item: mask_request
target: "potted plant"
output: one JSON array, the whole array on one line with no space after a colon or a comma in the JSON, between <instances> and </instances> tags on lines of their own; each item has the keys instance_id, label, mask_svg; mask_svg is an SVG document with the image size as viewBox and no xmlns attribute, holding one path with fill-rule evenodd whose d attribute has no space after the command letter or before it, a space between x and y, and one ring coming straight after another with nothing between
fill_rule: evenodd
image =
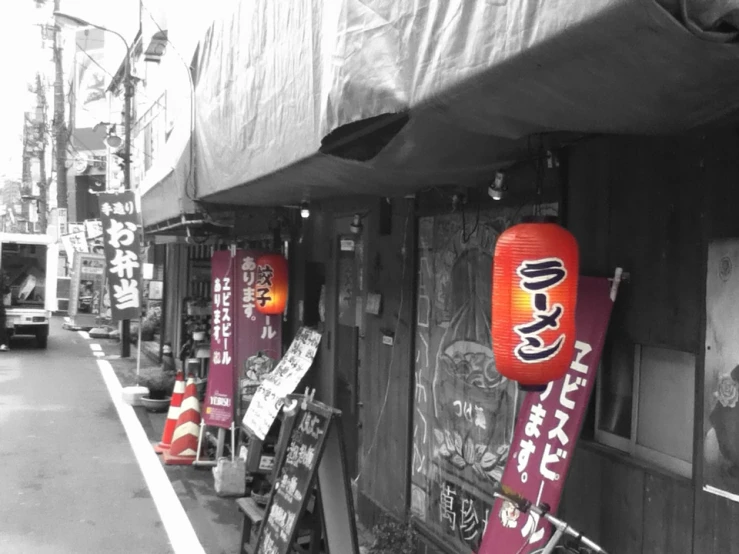
<instances>
[{"instance_id":1,"label":"potted plant","mask_svg":"<svg viewBox=\"0 0 739 554\"><path fill-rule=\"evenodd\" d=\"M148 389L149 393L145 395L141 398L142 404L149 412L162 412L168 409L175 381L175 373L160 367L143 370L140 376L140 384Z\"/></svg>"},{"instance_id":2,"label":"potted plant","mask_svg":"<svg viewBox=\"0 0 739 554\"><path fill-rule=\"evenodd\" d=\"M207 323L204 319L197 317L188 318L187 324L187 328L188 332L191 336L194 342L200 342L205 340L208 327Z\"/></svg>"},{"instance_id":3,"label":"potted plant","mask_svg":"<svg viewBox=\"0 0 739 554\"><path fill-rule=\"evenodd\" d=\"M157 306L149 309L140 323L141 327L141 334L142 340L147 341L154 340L154 336L157 331L159 331L161 323L161 308Z\"/></svg>"},{"instance_id":4,"label":"potted plant","mask_svg":"<svg viewBox=\"0 0 739 554\"><path fill-rule=\"evenodd\" d=\"M417 533L413 527L409 517L406 523L400 522L385 514L381 514L379 521L372 530L372 534L375 540L368 551L371 554L411 554L416 552L419 543Z\"/></svg>"}]
</instances>

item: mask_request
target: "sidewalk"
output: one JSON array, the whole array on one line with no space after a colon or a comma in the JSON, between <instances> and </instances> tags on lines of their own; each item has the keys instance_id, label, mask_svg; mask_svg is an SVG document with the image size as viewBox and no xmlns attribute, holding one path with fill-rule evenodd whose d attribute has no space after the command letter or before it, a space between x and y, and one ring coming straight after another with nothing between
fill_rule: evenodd
<instances>
[{"instance_id":1,"label":"sidewalk","mask_svg":"<svg viewBox=\"0 0 739 554\"><path fill-rule=\"evenodd\" d=\"M234 498L220 498L215 493L211 468L196 468L192 466L163 466L182 504L205 551L209 554L231 554L238 551L241 536L242 515L239 511ZM120 358L120 343L113 339L95 339L103 348L105 355L102 359L109 361L122 387L136 385L137 345L131 345L131 358L125 359ZM135 407L134 410L153 447L161 439L167 413L150 413L142 407ZM159 367L155 360L159 349L144 343L141 356L141 373L146 368ZM360 549L360 554L366 554L374 541L373 534L357 523Z\"/></svg>"},{"instance_id":2,"label":"sidewalk","mask_svg":"<svg viewBox=\"0 0 739 554\"><path fill-rule=\"evenodd\" d=\"M165 470L179 499L182 504L205 551L209 554L230 554L237 552L240 538L242 517L233 498L220 498L215 493L211 468L196 468L192 466L164 466ZM102 346L105 357L100 358L110 362L123 388L136 384L136 346L132 345L131 359L120 359L120 344L116 341L108 339L95 339ZM134 410L153 447L161 439L167 413L150 413L142 407L135 407ZM142 353L141 367L145 368L157 365Z\"/></svg>"}]
</instances>

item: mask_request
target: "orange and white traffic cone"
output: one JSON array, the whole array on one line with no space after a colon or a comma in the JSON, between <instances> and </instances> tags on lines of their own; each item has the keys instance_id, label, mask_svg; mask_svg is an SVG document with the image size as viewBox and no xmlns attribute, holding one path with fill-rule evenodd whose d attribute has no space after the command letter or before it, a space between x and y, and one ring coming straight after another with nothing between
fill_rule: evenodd
<instances>
[{"instance_id":1,"label":"orange and white traffic cone","mask_svg":"<svg viewBox=\"0 0 739 554\"><path fill-rule=\"evenodd\" d=\"M201 420L200 404L194 378L191 374L187 380L184 398L180 408L180 412L174 432L170 448L163 453L164 463L168 465L191 465L195 461L198 450L199 429Z\"/></svg>"},{"instance_id":2,"label":"orange and white traffic cone","mask_svg":"<svg viewBox=\"0 0 739 554\"><path fill-rule=\"evenodd\" d=\"M163 432L161 441L154 447L155 452L161 454L170 448L174 431L181 411L181 406L185 391L185 387L184 374L182 370L178 370L176 374L175 382L173 390L168 413Z\"/></svg>"}]
</instances>

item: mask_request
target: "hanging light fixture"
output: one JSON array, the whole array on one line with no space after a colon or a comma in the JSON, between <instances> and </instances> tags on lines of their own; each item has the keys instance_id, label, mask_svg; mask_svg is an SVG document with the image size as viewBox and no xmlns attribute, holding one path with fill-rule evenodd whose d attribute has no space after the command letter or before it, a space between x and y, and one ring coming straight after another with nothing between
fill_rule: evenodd
<instances>
[{"instance_id":1,"label":"hanging light fixture","mask_svg":"<svg viewBox=\"0 0 739 554\"><path fill-rule=\"evenodd\" d=\"M492 309L492 343L498 372L519 384L523 390L542 390L549 382L561 378L566 372L572 360L575 338L575 319L579 266L579 255L577 242L571 233L555 223L540 220L512 226L501 234L496 245L493 264Z\"/></svg>"},{"instance_id":2,"label":"hanging light fixture","mask_svg":"<svg viewBox=\"0 0 739 554\"><path fill-rule=\"evenodd\" d=\"M363 229L363 225L361 221L361 217L358 213L353 216L353 220L350 225L350 229L353 234L360 234Z\"/></svg>"},{"instance_id":3,"label":"hanging light fixture","mask_svg":"<svg viewBox=\"0 0 739 554\"><path fill-rule=\"evenodd\" d=\"M283 255L273 253L260 256L256 262L255 300L257 311L266 315L278 315L284 312L287 304L288 292L288 268L287 261Z\"/></svg>"},{"instance_id":4,"label":"hanging light fixture","mask_svg":"<svg viewBox=\"0 0 739 554\"><path fill-rule=\"evenodd\" d=\"M104 141L107 146L112 149L115 149L121 146L123 140L116 133L116 126L114 123L110 128L106 137Z\"/></svg>"},{"instance_id":5,"label":"hanging light fixture","mask_svg":"<svg viewBox=\"0 0 739 554\"><path fill-rule=\"evenodd\" d=\"M491 198L498 201L503 199L504 193L506 189L504 183L504 175L501 171L497 172L493 183L490 184L488 188L488 193Z\"/></svg>"},{"instance_id":6,"label":"hanging light fixture","mask_svg":"<svg viewBox=\"0 0 739 554\"><path fill-rule=\"evenodd\" d=\"M300 212L302 219L306 219L310 217L310 211L309 206L307 202L302 202L300 205Z\"/></svg>"}]
</instances>

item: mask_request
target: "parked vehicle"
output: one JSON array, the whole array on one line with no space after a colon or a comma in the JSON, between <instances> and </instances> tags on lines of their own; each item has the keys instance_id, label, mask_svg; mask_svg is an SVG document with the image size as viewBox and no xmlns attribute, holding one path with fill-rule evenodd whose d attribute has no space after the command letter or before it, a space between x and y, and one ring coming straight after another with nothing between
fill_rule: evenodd
<instances>
[{"instance_id":1,"label":"parked vehicle","mask_svg":"<svg viewBox=\"0 0 739 554\"><path fill-rule=\"evenodd\" d=\"M10 293L6 294L3 299L6 310L6 325L9 336L20 335L35 335L39 348L46 348L48 339L50 318L53 312L57 310L57 297L56 293L58 256L58 246L49 235L0 233L0 266L10 286Z\"/></svg>"}]
</instances>

